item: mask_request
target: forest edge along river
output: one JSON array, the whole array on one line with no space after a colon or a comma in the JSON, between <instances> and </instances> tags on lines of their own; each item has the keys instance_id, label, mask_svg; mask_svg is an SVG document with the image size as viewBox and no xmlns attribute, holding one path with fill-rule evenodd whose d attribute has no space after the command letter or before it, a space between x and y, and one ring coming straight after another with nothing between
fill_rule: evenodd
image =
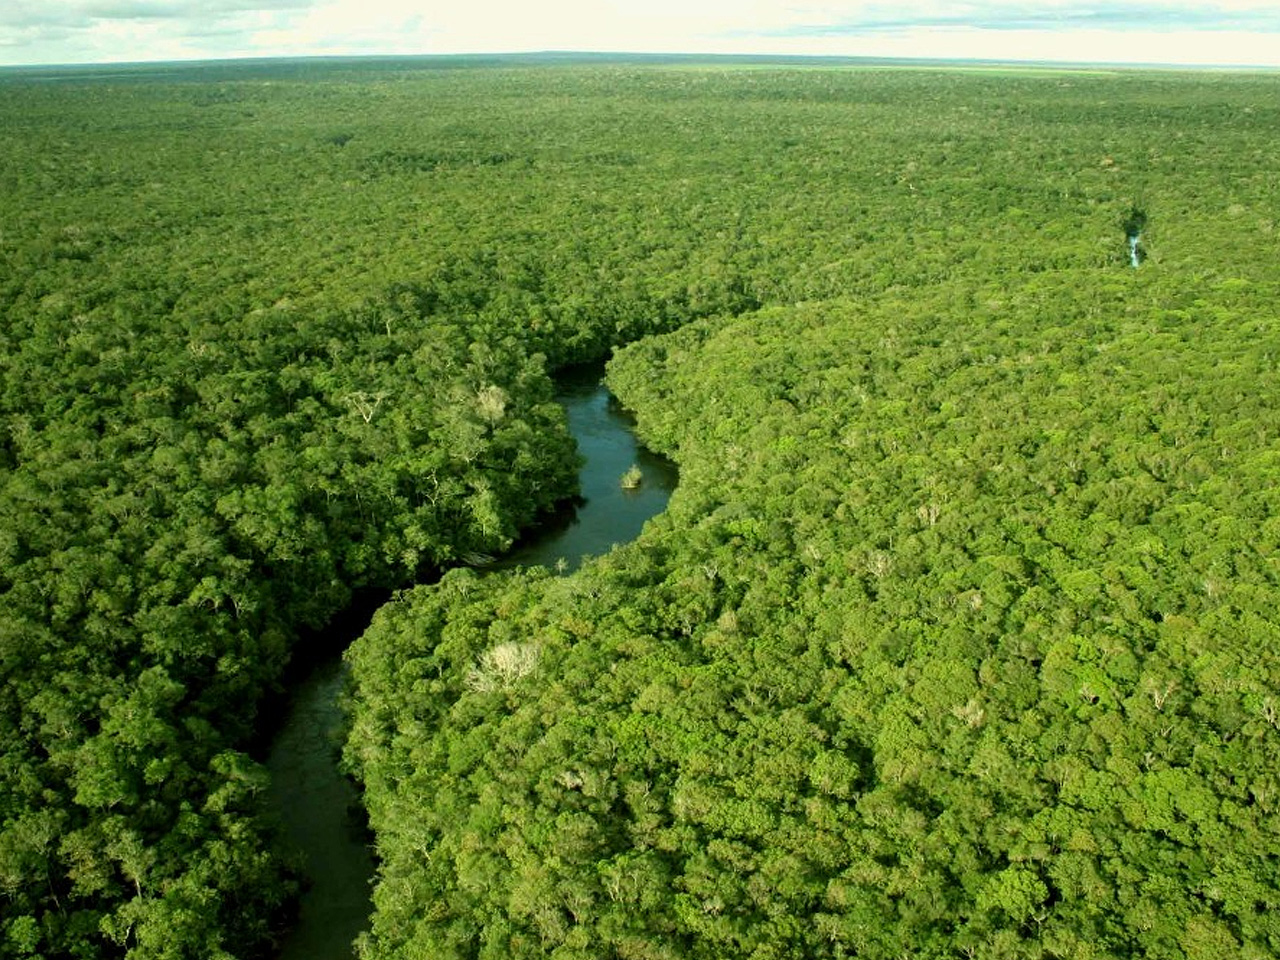
<instances>
[{"instance_id":1,"label":"forest edge along river","mask_svg":"<svg viewBox=\"0 0 1280 960\"><path fill-rule=\"evenodd\" d=\"M282 945L279 960L348 960L353 956L352 941L367 928L374 863L356 786L337 771L344 722L340 700L345 678L342 650L362 632L387 593L371 591L329 625L325 657L299 679L290 694L268 755L273 807L282 824L286 842L302 857L307 886L301 897L297 923ZM557 377L558 399L566 409L569 427L584 461L579 474L580 496L543 521L505 555L485 569L540 565L566 573L586 559L637 536L647 520L664 509L677 480L675 465L638 445L632 429L633 422L601 382L600 366L575 368ZM634 465L641 472L638 485L624 489L622 478Z\"/></svg>"}]
</instances>

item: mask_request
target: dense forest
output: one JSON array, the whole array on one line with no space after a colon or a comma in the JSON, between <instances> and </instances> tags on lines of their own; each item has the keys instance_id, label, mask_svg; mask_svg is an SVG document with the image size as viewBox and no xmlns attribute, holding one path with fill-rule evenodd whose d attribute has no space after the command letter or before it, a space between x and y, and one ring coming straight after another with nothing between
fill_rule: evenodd
<instances>
[{"instance_id":1,"label":"dense forest","mask_svg":"<svg viewBox=\"0 0 1280 960\"><path fill-rule=\"evenodd\" d=\"M396 595L349 653L353 679L348 768L363 783L380 865L366 958L1268 957L1280 955L1280 522L1275 147L1280 79L1250 74L807 67L682 62L492 63L420 61L263 63L0 73L0 886L0 954L20 957L239 958L270 954L299 884L264 809L266 773L254 758L261 706L318 629L360 588L439 580ZM573 492L575 459L551 378L564 365L611 356L609 380L649 444L680 463L680 489L641 538L563 577L541 569L477 573L464 560L502 551L544 510Z\"/></svg>"}]
</instances>

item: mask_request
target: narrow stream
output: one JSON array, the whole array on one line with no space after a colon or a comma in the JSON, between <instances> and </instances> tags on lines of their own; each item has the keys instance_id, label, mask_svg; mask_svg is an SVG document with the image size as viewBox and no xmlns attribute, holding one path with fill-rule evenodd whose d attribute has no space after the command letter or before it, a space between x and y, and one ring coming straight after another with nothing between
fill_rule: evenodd
<instances>
[{"instance_id":1,"label":"narrow stream","mask_svg":"<svg viewBox=\"0 0 1280 960\"><path fill-rule=\"evenodd\" d=\"M602 370L594 365L565 372L557 380L560 390L557 398L566 409L570 431L585 462L579 474L580 499L552 515L492 566L499 568L540 565L564 571L576 569L585 558L606 553L613 546L636 538L647 520L664 510L677 481L676 467L670 461L641 447L634 438L633 422L600 381ZM623 489L620 478L635 464L642 475L635 489Z\"/></svg>"},{"instance_id":2,"label":"narrow stream","mask_svg":"<svg viewBox=\"0 0 1280 960\"><path fill-rule=\"evenodd\" d=\"M298 923L282 946L279 960L352 960L352 942L367 926L374 864L355 786L337 772L343 717L338 700L345 680L339 641L331 654L296 685L266 762L272 776L272 804L285 826L286 841L303 855L309 884L301 899ZM491 568L538 564L563 571L575 569L586 557L607 552L612 545L634 539L648 519L664 509L677 480L675 465L637 445L629 418L601 383L599 366L573 370L559 378L559 400L566 408L570 430L585 461L580 474L581 497L548 519ZM362 632L377 605L368 603L368 610L353 613L340 628L347 643ZM624 490L620 477L634 465L641 471L638 486Z\"/></svg>"},{"instance_id":3,"label":"narrow stream","mask_svg":"<svg viewBox=\"0 0 1280 960\"><path fill-rule=\"evenodd\" d=\"M1142 236L1148 224L1148 214L1143 210L1134 204L1130 209L1122 224L1125 233L1129 260L1131 267L1138 268L1147 254L1141 245Z\"/></svg>"},{"instance_id":4,"label":"narrow stream","mask_svg":"<svg viewBox=\"0 0 1280 960\"><path fill-rule=\"evenodd\" d=\"M302 893L297 924L288 936L279 955L284 960L349 960L355 955L350 943L367 925L370 908L370 883L375 866L355 784L338 773L337 764L342 746L343 718L339 700L346 676L340 650L316 666L293 691L285 721L273 743L267 763L271 776L272 804L283 824L286 842L302 855L309 886Z\"/></svg>"}]
</instances>

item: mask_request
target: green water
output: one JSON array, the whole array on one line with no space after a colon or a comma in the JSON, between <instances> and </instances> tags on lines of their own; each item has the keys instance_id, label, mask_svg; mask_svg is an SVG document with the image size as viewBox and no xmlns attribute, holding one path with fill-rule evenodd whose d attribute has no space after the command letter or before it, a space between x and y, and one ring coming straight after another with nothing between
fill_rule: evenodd
<instances>
[{"instance_id":1,"label":"green water","mask_svg":"<svg viewBox=\"0 0 1280 960\"><path fill-rule=\"evenodd\" d=\"M279 960L352 960L352 942L367 926L375 864L364 827L357 788L337 771L343 720L339 699L345 679L340 637L331 655L319 663L293 689L266 763L272 774L272 798L288 842L304 859L308 885L301 900L298 923L282 946ZM637 445L630 420L600 382L599 368L576 371L561 378L559 399L567 411L570 428L585 462L580 474L581 498L545 521L507 555L492 563L491 568L538 564L566 571L577 567L585 557L605 553L612 545L634 539L648 519L664 509L677 480L674 465ZM375 608L371 604L365 614L345 618L346 643L359 635ZM640 468L642 478L635 489L623 489L619 479L634 464Z\"/></svg>"}]
</instances>

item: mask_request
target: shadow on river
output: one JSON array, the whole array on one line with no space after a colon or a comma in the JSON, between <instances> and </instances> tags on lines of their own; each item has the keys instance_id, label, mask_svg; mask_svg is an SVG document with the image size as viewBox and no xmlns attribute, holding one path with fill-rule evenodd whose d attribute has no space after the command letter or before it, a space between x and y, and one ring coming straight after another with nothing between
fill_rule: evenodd
<instances>
[{"instance_id":1,"label":"shadow on river","mask_svg":"<svg viewBox=\"0 0 1280 960\"><path fill-rule=\"evenodd\" d=\"M356 786L336 770L344 728L339 698L346 680L341 650L363 632L378 605L390 594L372 591L335 619L322 645L328 652L292 689L266 762L272 777L272 806L283 824L286 842L302 854L309 883L301 898L297 925L283 943L279 960L349 960L355 955L351 943L368 925L374 861ZM637 446L631 420L600 382L601 369L597 366L572 370L558 378L558 400L566 407L570 430L585 461L580 473L580 498L544 521L489 569L535 564L565 571L574 569L585 559L636 537L647 520L664 509L677 480L674 464ZM636 489L623 489L620 478L634 463L643 474Z\"/></svg>"}]
</instances>

